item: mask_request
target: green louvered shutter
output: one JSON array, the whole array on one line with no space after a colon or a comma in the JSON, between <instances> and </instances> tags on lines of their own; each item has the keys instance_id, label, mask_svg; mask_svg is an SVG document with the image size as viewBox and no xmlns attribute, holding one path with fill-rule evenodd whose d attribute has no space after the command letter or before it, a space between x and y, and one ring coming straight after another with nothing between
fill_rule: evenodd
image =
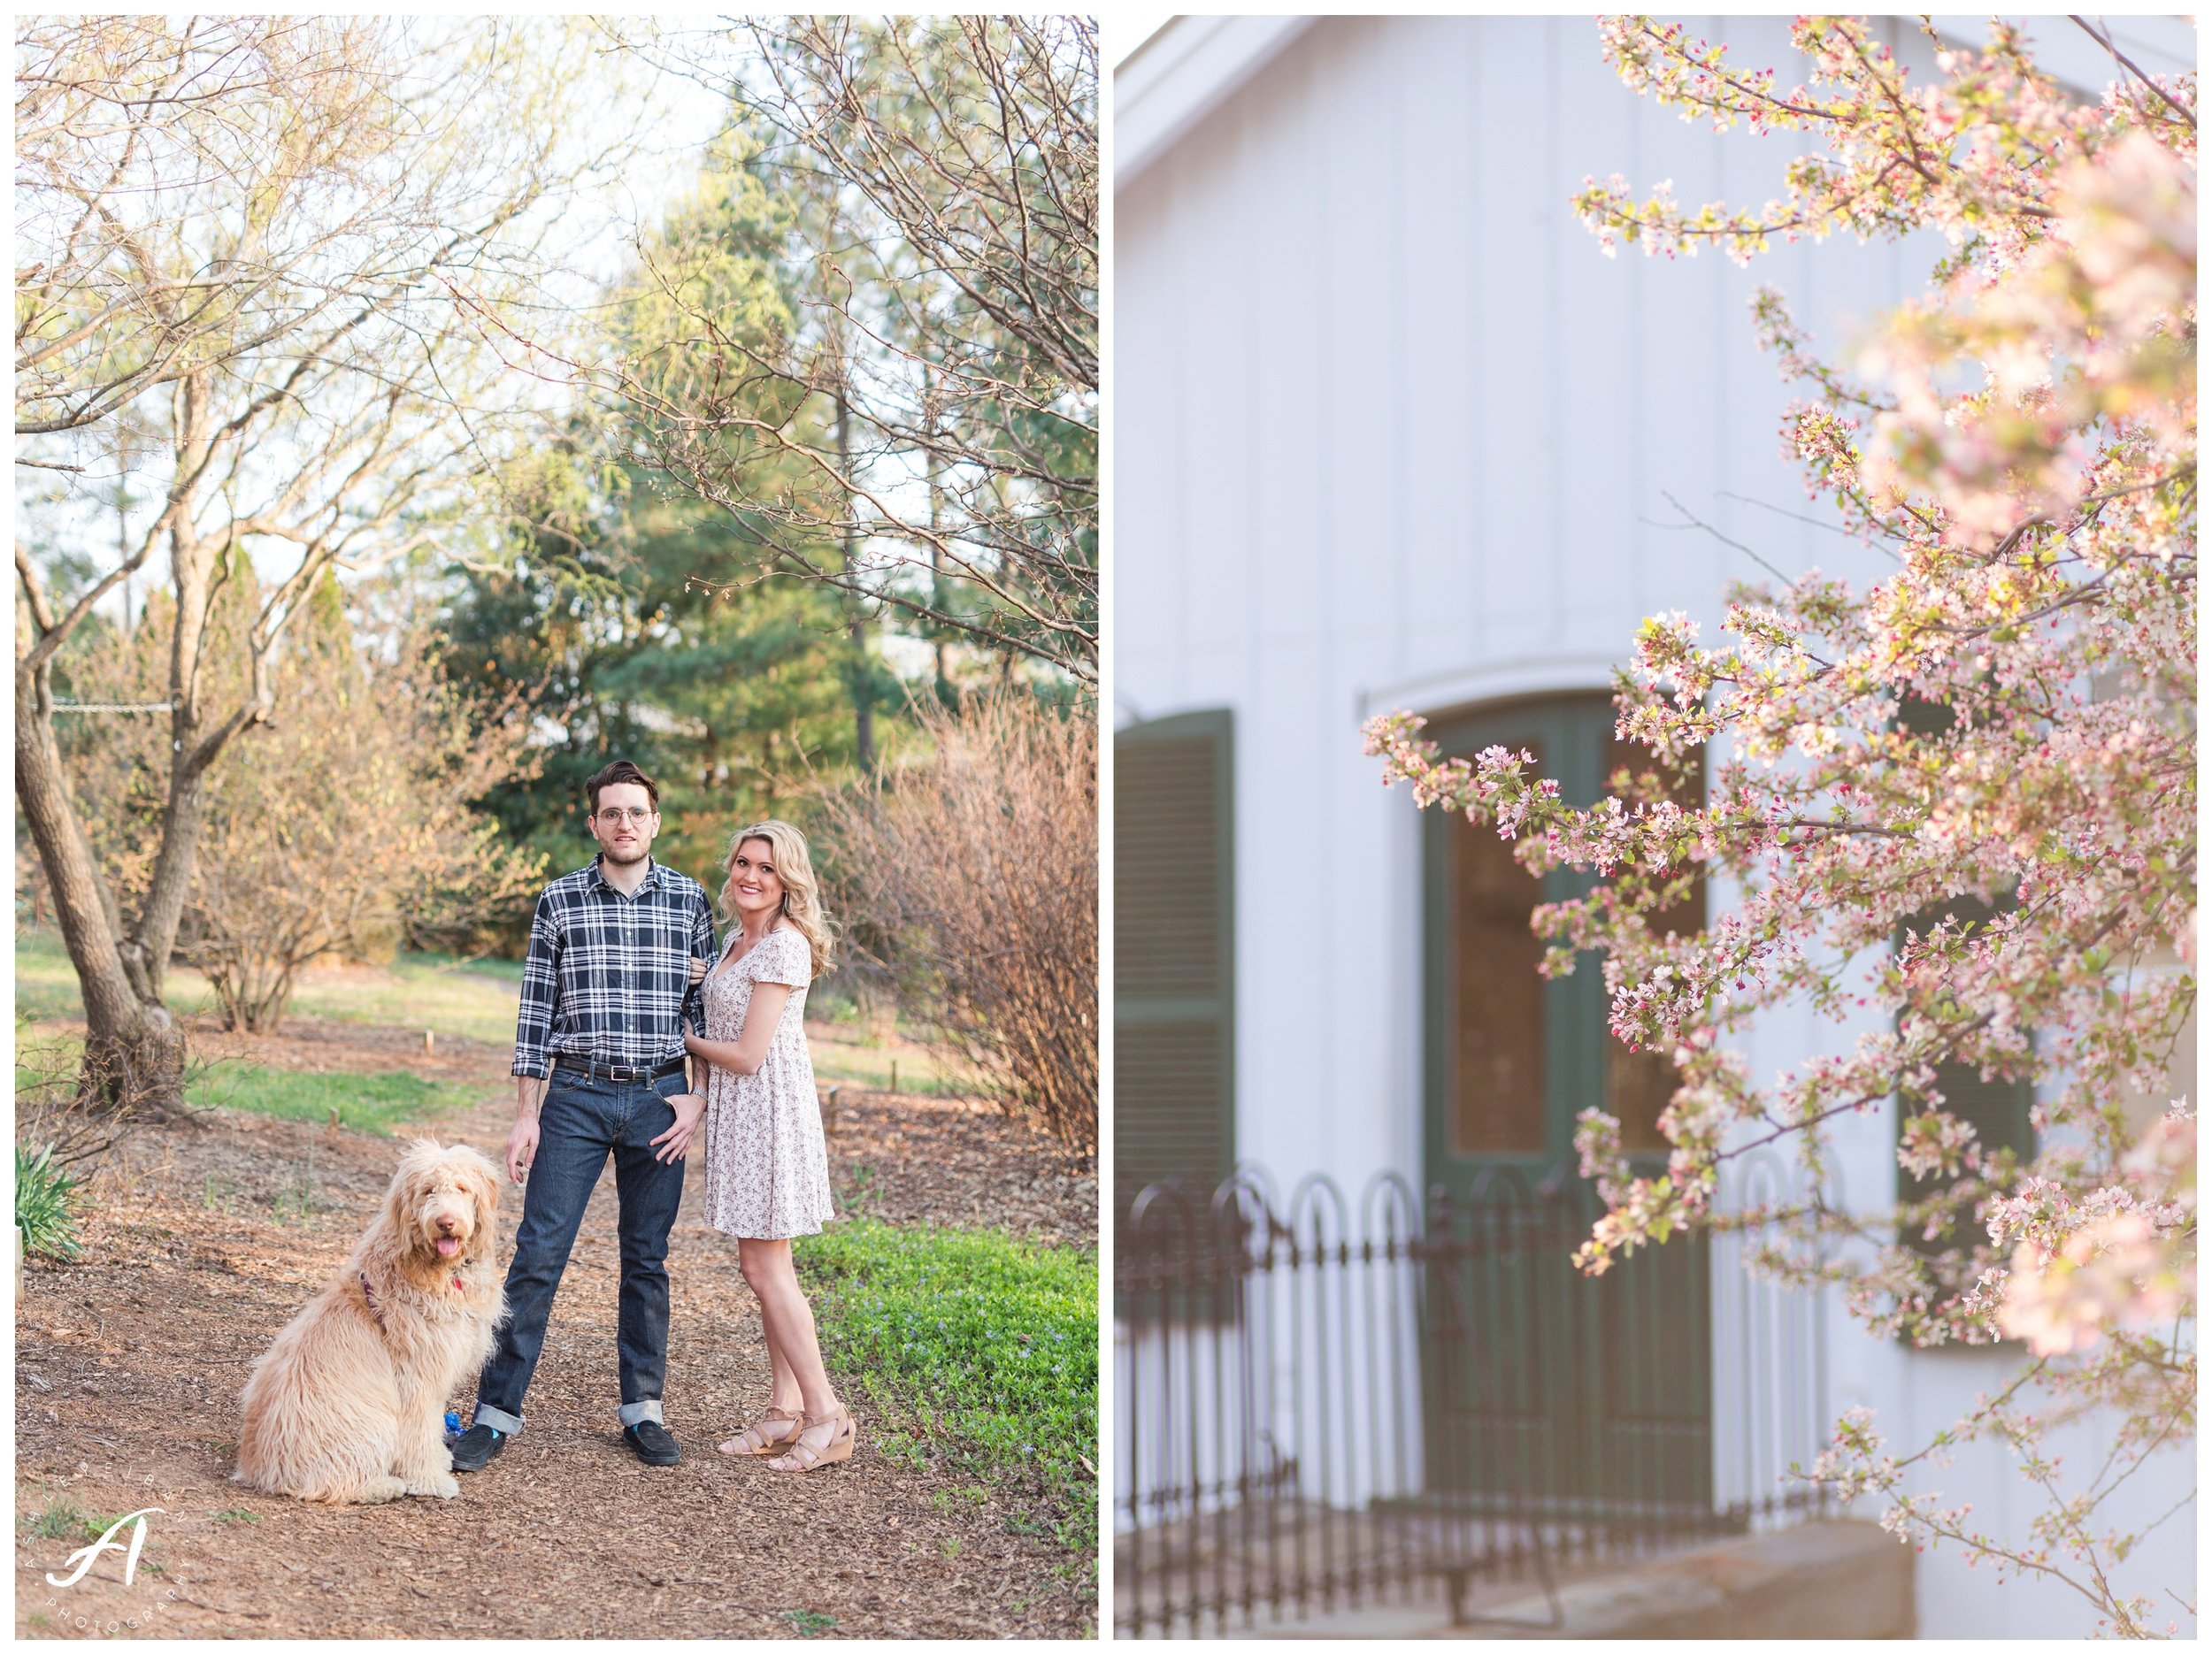
<instances>
[{"instance_id":1,"label":"green louvered shutter","mask_svg":"<svg viewBox=\"0 0 2212 1655\"><path fill-rule=\"evenodd\" d=\"M2025 1079L1983 1078L1977 1065L1947 1061L1935 1064L1935 1086L1945 1097L1947 1112L1974 1127L1979 1143L1990 1148L2009 1148L2024 1160L2033 1153L2032 1084ZM1909 916L1905 924L1923 931L1947 915L1960 923L1978 928L2012 905L2008 897L1994 908L1975 896L1964 895ZM1918 736L1936 736L1951 726L1954 716L1949 706L1913 698L1902 702L1897 718L1901 727ZM1922 1179L1898 1168L1898 1197L1909 1202L1925 1199L1950 1180L1939 1176ZM1931 1241L1916 1234L1906 1237L1909 1245L1932 1254L1958 1243L1959 1236ZM1901 1099L1897 1115L1901 1139L1903 1120L1920 1107L1918 1100ZM1893 946L1901 946L1905 925L1900 925Z\"/></svg>"},{"instance_id":2,"label":"green louvered shutter","mask_svg":"<svg viewBox=\"0 0 2212 1655\"><path fill-rule=\"evenodd\" d=\"M1148 1183L1178 1178L1201 1204L1233 1166L1233 908L1231 715L1225 709L1186 714L1125 728L1115 735L1115 1001L1114 1172L1116 1199L1124 1214Z\"/></svg>"},{"instance_id":3,"label":"green louvered shutter","mask_svg":"<svg viewBox=\"0 0 2212 1655\"><path fill-rule=\"evenodd\" d=\"M1978 1065L1944 1060L1934 1064L1935 1087L1943 1094L1947 1111L1975 1129L1978 1141L1989 1149L2009 1148L2024 1161L2033 1152L2032 1085L2028 1080L1995 1077L1984 1080ZM1979 929L2000 911L1977 898L1962 897L1910 916L1909 926L1923 931L1947 916L1959 923ZM1917 1202L1954 1180L1939 1175L1922 1179L1899 1168L1899 1199ZM1916 1234L1907 1238L1915 1247L1934 1253L1959 1242L1959 1236L1931 1241ZM1897 1115L1900 1140L1905 1118L1924 1107L1917 1098L1901 1098ZM1895 945L1901 947L1904 927L1900 926Z\"/></svg>"}]
</instances>

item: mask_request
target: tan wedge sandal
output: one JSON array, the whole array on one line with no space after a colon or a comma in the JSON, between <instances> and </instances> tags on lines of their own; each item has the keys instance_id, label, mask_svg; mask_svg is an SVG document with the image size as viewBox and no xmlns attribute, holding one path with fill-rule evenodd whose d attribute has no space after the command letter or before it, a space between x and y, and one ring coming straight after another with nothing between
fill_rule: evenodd
<instances>
[{"instance_id":1,"label":"tan wedge sandal","mask_svg":"<svg viewBox=\"0 0 2212 1655\"><path fill-rule=\"evenodd\" d=\"M789 1445L806 1423L803 1413L769 1407L762 1417L739 1436L718 1444L717 1452L731 1457L766 1457L781 1455L788 1451ZM764 1428L781 1423L792 1423L795 1428L793 1431L770 1437ZM747 1447L743 1444L747 1437L758 1437L759 1446Z\"/></svg>"},{"instance_id":2,"label":"tan wedge sandal","mask_svg":"<svg viewBox=\"0 0 2212 1655\"><path fill-rule=\"evenodd\" d=\"M786 1452L769 1461L769 1469L796 1474L810 1472L850 1460L857 1439L857 1421L849 1409L841 1406L833 1414L806 1419L795 1437L787 1440ZM813 1427L834 1424L836 1428L829 1442L818 1447L804 1441L804 1432Z\"/></svg>"}]
</instances>

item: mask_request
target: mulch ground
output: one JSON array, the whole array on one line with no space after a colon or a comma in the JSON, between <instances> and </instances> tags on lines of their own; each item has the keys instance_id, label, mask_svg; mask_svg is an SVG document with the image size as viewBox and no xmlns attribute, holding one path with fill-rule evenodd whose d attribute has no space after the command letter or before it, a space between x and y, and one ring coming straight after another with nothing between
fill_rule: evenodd
<instances>
[{"instance_id":1,"label":"mulch ground","mask_svg":"<svg viewBox=\"0 0 2212 1655\"><path fill-rule=\"evenodd\" d=\"M768 1375L757 1306L737 1272L736 1244L703 1226L692 1179L672 1240L669 1426L687 1452L680 1467L648 1469L629 1454L615 1422L617 1260L611 1171L595 1192L562 1287L528 1404L529 1428L450 1502L423 1498L336 1511L244 1491L229 1481L245 1367L344 1255L384 1189L399 1145L384 1138L221 1110L185 1123L137 1129L100 1166L81 1262L27 1270L17 1326L17 1510L21 1520L61 1504L104 1518L157 1506L134 1584L110 1552L73 1588L49 1585L81 1540L37 1537L19 1526L16 1629L20 1636L1085 1636L1095 1631L1095 1564L1039 1536L1033 1491L941 1477L880 1458L864 1440L850 1465L792 1478L711 1452L765 1399ZM970 1102L857 1092L842 1090L831 1155L841 1206L897 1222L1000 1225L1045 1241L1092 1242L1096 1237L1096 1178L1036 1133ZM272 1065L350 1073L396 1068L485 1084L485 1103L436 1133L500 1154L512 1107L503 1050L441 1038L434 1055L407 1033L298 1019L250 1054ZM501 1219L510 1235L520 1205L511 1186Z\"/></svg>"},{"instance_id":2,"label":"mulch ground","mask_svg":"<svg viewBox=\"0 0 2212 1655\"><path fill-rule=\"evenodd\" d=\"M225 1031L211 1019L189 1019L189 1049L196 1062L244 1061L271 1068L307 1072L380 1073L403 1069L426 1080L472 1081L511 1087L508 1073L512 1050L452 1035L439 1036L426 1048L423 1031L369 1024L293 1014L274 1035Z\"/></svg>"}]
</instances>

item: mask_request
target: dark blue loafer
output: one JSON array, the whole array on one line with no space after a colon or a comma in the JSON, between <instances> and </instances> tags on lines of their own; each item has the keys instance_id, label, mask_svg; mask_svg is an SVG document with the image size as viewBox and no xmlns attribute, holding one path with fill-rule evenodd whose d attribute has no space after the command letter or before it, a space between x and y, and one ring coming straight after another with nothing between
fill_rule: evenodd
<instances>
[{"instance_id":1,"label":"dark blue loafer","mask_svg":"<svg viewBox=\"0 0 2212 1655\"><path fill-rule=\"evenodd\" d=\"M648 1465L670 1466L680 1462L680 1453L673 1438L659 1421L648 1419L624 1428L624 1436L640 1460Z\"/></svg>"},{"instance_id":2,"label":"dark blue loafer","mask_svg":"<svg viewBox=\"0 0 2212 1655\"><path fill-rule=\"evenodd\" d=\"M452 1467L456 1472L473 1472L480 1469L503 1450L507 1439L506 1434L488 1424L480 1423L472 1426L450 1444Z\"/></svg>"}]
</instances>

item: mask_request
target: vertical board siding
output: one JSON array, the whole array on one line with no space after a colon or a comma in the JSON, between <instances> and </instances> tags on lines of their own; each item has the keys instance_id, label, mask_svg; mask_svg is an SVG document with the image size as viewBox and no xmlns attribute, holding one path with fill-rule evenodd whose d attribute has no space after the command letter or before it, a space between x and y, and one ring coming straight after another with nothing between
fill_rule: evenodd
<instances>
[{"instance_id":1,"label":"vertical board siding","mask_svg":"<svg viewBox=\"0 0 2212 1655\"><path fill-rule=\"evenodd\" d=\"M1621 577L1633 563L1640 512L1620 509L1638 500L1640 464L1634 357L1637 316L1628 298L1641 271L1617 269L1621 260L1589 256L1595 245L1563 197L1556 204L1561 245L1554 287L1557 317L1555 373L1565 413L1555 461L1562 640L1604 648L1622 608ZM1586 19L1549 19L1556 91L1551 122L1560 133L1554 179L1627 169L1620 159L1599 172L1602 157L1632 157L1636 100L1627 97L1589 42L1595 31Z\"/></svg>"},{"instance_id":2,"label":"vertical board siding","mask_svg":"<svg viewBox=\"0 0 2212 1655\"><path fill-rule=\"evenodd\" d=\"M1290 166L1256 165L1244 215L1248 235L1237 320L1240 349L1252 370L1245 422L1252 431L1255 455L1282 456L1277 466L1253 465L1239 481L1251 539L1249 624L1263 641L1293 639L1310 647L1318 627L1314 582L1322 578L1313 482L1328 453L1314 370L1324 332L1314 308L1322 287L1316 264L1323 215L1315 210L1316 179L1294 155ZM1259 134L1287 129L1289 142L1306 155L1315 147L1311 131L1290 117L1310 95L1302 77L1271 79L1256 88L1250 125ZM1269 487L1271 469L1296 477L1296 487Z\"/></svg>"},{"instance_id":3,"label":"vertical board siding","mask_svg":"<svg viewBox=\"0 0 2212 1655\"><path fill-rule=\"evenodd\" d=\"M1193 658L1241 649L1253 608L1248 500L1264 456L1255 441L1252 404L1254 366L1248 357L1243 316L1256 227L1251 222L1255 164L1263 154L1264 133L1252 133L1248 100L1239 100L1208 126L1221 145L1220 165L1200 167L1197 156L1178 157L1179 173L1187 193L1184 232L1193 239L1192 259L1178 272L1181 304L1179 369L1173 380L1180 409L1181 492L1177 521L1185 548L1187 612L1179 619Z\"/></svg>"},{"instance_id":4,"label":"vertical board siding","mask_svg":"<svg viewBox=\"0 0 2212 1655\"><path fill-rule=\"evenodd\" d=\"M1486 653L1527 653L1552 643L1556 573L1552 448L1559 367L1549 349L1554 326L1552 283L1564 204L1549 202L1540 183L1555 88L1540 71L1548 59L1546 19L1502 17L1479 31L1473 96L1477 116L1478 349L1484 372L1468 388L1485 403L1484 442L1470 470L1479 480L1476 499L1485 522L1477 611L1481 647Z\"/></svg>"},{"instance_id":5,"label":"vertical board siding","mask_svg":"<svg viewBox=\"0 0 2212 1655\"><path fill-rule=\"evenodd\" d=\"M1939 250L1923 244L1782 246L1740 271L1713 254L1673 262L1601 255L1568 206L1586 174L1623 173L1639 193L1671 178L1678 201L1755 205L1778 195L1798 135L1717 134L1625 90L1601 62L1587 18L1323 18L1116 196L1116 718L1226 708L1235 721L1233 1056L1190 1040L1117 1046L1123 1130L1132 1084L1159 1093L1215 1072L1234 1083L1236 1150L1287 1178L1320 1167L1350 1189L1386 1168L1418 1178L1422 1134L1418 816L1359 751L1359 718L1393 704L1444 714L1509 681L1516 692L1593 688L1598 663L1624 660L1642 615L1681 608L1715 631L1727 580L1766 578L1751 556L1678 521L1664 494L1782 569L1873 578L1878 558L1822 527L1778 435L1792 390L1755 344L1747 303L1760 284L1780 287L1823 352L1840 356L1875 312L1922 284ZM1995 1374L1971 1352L1919 1358L1845 1333L1830 1345L1836 1398L1896 1409L1899 1440L1942 1424ZM2001 1635L2076 1624L2048 1594L1946 1571L1920 1605L1924 1635ZM1688 21L1787 87L1803 78L1780 17ZM1854 1038L1785 1008L1745 1042L1762 1075ZM1895 1176L1892 1119L1846 1122L1838 1142L1847 1189L1885 1191ZM1951 1492L2008 1521L2023 1498L2008 1472L1968 1474L1963 1458ZM1900 21L1891 43L1917 77L1932 61L1911 24Z\"/></svg>"},{"instance_id":6,"label":"vertical board siding","mask_svg":"<svg viewBox=\"0 0 2212 1655\"><path fill-rule=\"evenodd\" d=\"M1430 40L1410 30L1401 36L1408 153L1421 159L1389 180L1402 218L1406 260L1396 280L1409 291L1403 309L1413 319L1403 402L1393 413L1402 430L1407 515L1405 576L1396 595L1408 640L1407 670L1412 675L1450 670L1477 645L1471 622L1479 593L1479 538L1488 507L1470 471L1479 453L1476 277L1479 227L1471 213L1458 208L1475 189L1478 107L1464 93L1475 65L1472 36ZM1422 211L1427 202L1454 204L1452 211Z\"/></svg>"},{"instance_id":7,"label":"vertical board siding","mask_svg":"<svg viewBox=\"0 0 2212 1655\"><path fill-rule=\"evenodd\" d=\"M1153 701L1164 708L1187 700L1174 665L1185 654L1180 619L1189 608L1178 519L1182 487L1182 444L1173 380L1183 318L1174 261L1118 257L1113 278L1118 316L1142 319L1135 327L1118 323L1115 360L1114 462L1118 482L1113 493L1115 611L1111 645L1119 687L1115 719L1149 716ZM1174 180L1179 159L1172 154L1154 171L1158 188L1124 192L1116 199L1117 242L1124 248L1171 243L1179 224Z\"/></svg>"},{"instance_id":8,"label":"vertical board siding","mask_svg":"<svg viewBox=\"0 0 2212 1655\"><path fill-rule=\"evenodd\" d=\"M1584 18L1324 18L1117 197L1117 681L1123 719L1226 705L1239 716L1240 1072L1254 1153L1289 1168L1341 1154L1409 1171L1418 1130L1405 1054L1421 1032L1405 980L1417 953L1403 861L1414 846L1404 793L1381 795L1356 732L1363 714L1394 703L1443 711L1426 686L1511 668L1521 688L1592 688L1628 650L1640 617L1663 608L1717 620L1724 582L1761 571L1705 530L1678 527L1663 494L1786 568L1847 566L1850 544L1796 519L1811 510L1776 436L1788 393L1754 342L1747 303L1759 282L1807 288L1815 261L1789 249L1740 272L1719 259L1604 258L1568 205L1585 176L1621 172L1640 190L1671 177L1681 201L1776 195L1796 138L1719 137L1621 88ZM1824 344L1840 343L1846 312L1870 313L1894 289L1895 250L1820 248L1824 287L1800 303ZM1741 42L1744 61L1787 66L1781 19L1695 25ZM1359 939L1362 967L1316 982L1310 949L1319 934ZM1326 998L1311 1046L1271 1035L1286 1012Z\"/></svg>"}]
</instances>

